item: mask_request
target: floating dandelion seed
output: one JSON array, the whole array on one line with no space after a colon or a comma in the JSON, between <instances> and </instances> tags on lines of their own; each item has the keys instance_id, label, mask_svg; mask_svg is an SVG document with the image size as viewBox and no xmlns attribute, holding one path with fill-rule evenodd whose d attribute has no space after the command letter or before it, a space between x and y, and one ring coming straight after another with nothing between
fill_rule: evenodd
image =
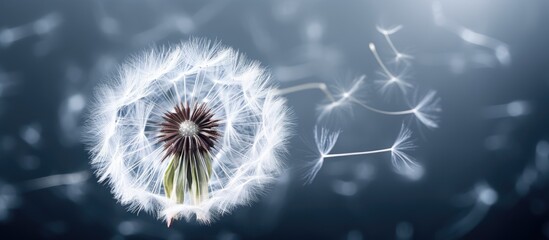
<instances>
[{"instance_id":1,"label":"floating dandelion seed","mask_svg":"<svg viewBox=\"0 0 549 240\"><path fill-rule=\"evenodd\" d=\"M416 97L416 104L412 103L410 108L405 110L397 111L392 111L382 110L371 106L366 104L365 102L355 98L352 98L349 100L368 110L382 114L389 115L413 115L418 121L424 125L429 128L438 128L438 124L439 118L438 114L442 111L440 105L440 98L438 98L435 91L429 91L422 97Z\"/></svg>"},{"instance_id":2,"label":"floating dandelion seed","mask_svg":"<svg viewBox=\"0 0 549 240\"><path fill-rule=\"evenodd\" d=\"M319 106L317 109L319 113L319 121L329 116L341 116L345 112L351 111L352 104L355 99L355 95L362 89L363 83L366 78L365 74L354 79L350 87L346 88L339 88L337 93L335 96L331 96L331 92L328 98L330 101L327 103Z\"/></svg>"},{"instance_id":3,"label":"floating dandelion seed","mask_svg":"<svg viewBox=\"0 0 549 240\"><path fill-rule=\"evenodd\" d=\"M485 182L479 182L466 194L458 197L458 203L464 206L470 207L470 210L465 214L464 214L453 223L439 231L437 235L437 239L460 239L471 231L483 221L489 211L498 201L498 193L490 186Z\"/></svg>"},{"instance_id":4,"label":"floating dandelion seed","mask_svg":"<svg viewBox=\"0 0 549 240\"><path fill-rule=\"evenodd\" d=\"M328 155L336 143L340 133L339 131L330 132L327 128L320 128L316 125L314 133L314 138L319 155L317 159L312 164L307 172L305 176L305 181L307 185L312 182L318 172L322 167L324 160L325 156Z\"/></svg>"},{"instance_id":5,"label":"floating dandelion seed","mask_svg":"<svg viewBox=\"0 0 549 240\"><path fill-rule=\"evenodd\" d=\"M168 49L152 50L123 65L113 83L107 83L98 88L96 99L88 124L88 142L91 149L92 162L100 181L108 181L116 198L133 211L147 211L166 221L170 225L173 219L196 219L201 222L208 222L240 205L248 203L280 174L282 167L280 156L285 150L285 143L288 137L288 111L283 100L277 96L269 84L270 79L257 62L250 61L232 49L204 40L191 40Z\"/></svg>"},{"instance_id":6,"label":"floating dandelion seed","mask_svg":"<svg viewBox=\"0 0 549 240\"><path fill-rule=\"evenodd\" d=\"M423 170L421 166L409 155L406 152L415 148L411 138L411 131L403 125L398 136L392 146L387 148L375 150L344 153L330 153L336 143L339 136L339 132L331 132L324 128L315 127L315 141L319 155L318 157L307 170L305 177L306 183L311 183L327 158L332 158L354 156L360 156L384 153L391 153L391 162L394 168L395 172L415 180L421 177Z\"/></svg>"},{"instance_id":7,"label":"floating dandelion seed","mask_svg":"<svg viewBox=\"0 0 549 240\"><path fill-rule=\"evenodd\" d=\"M381 73L386 79L378 81L381 83L381 89L383 92L387 92L391 86L397 86L400 90L402 93L406 93L408 89L413 88L413 85L405 81L402 76L397 75L391 72L383 62L377 51L376 47L374 43L370 43L369 48L378 63L382 69Z\"/></svg>"},{"instance_id":8,"label":"floating dandelion seed","mask_svg":"<svg viewBox=\"0 0 549 240\"><path fill-rule=\"evenodd\" d=\"M395 46L391 38L390 39L390 35L394 34L402 29L402 25L399 25L392 28L384 28L380 26L376 27L377 31L381 33L383 35L394 54L395 55L394 60L396 63L400 63L402 61L406 61L415 58L412 56L399 51Z\"/></svg>"},{"instance_id":9,"label":"floating dandelion seed","mask_svg":"<svg viewBox=\"0 0 549 240\"><path fill-rule=\"evenodd\" d=\"M475 45L487 48L492 50L494 56L498 61L501 65L508 66L511 62L511 56L509 46L505 43L497 39L474 31L456 22L451 19L447 18L440 1L433 1L431 6L432 12L434 19L435 24L451 32L459 37L464 41Z\"/></svg>"}]
</instances>

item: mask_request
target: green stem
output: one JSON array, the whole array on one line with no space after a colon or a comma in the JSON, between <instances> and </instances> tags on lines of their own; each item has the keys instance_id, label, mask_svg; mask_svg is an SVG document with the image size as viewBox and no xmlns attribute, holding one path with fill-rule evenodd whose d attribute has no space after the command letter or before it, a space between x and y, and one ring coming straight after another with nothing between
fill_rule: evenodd
<instances>
[{"instance_id":1,"label":"green stem","mask_svg":"<svg viewBox=\"0 0 549 240\"><path fill-rule=\"evenodd\" d=\"M205 154L194 154L187 156L173 156L166 169L164 176L164 188L167 198L174 200L178 203L184 203L184 196L187 191L192 195L192 202L197 205L209 198L209 194L208 189L209 181L212 171L211 156L207 153Z\"/></svg>"}]
</instances>

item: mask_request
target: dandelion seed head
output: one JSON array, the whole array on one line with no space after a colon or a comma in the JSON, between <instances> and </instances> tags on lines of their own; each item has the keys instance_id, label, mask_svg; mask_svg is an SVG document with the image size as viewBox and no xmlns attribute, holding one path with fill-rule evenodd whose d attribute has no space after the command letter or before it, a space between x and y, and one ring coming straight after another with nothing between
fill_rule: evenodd
<instances>
[{"instance_id":1,"label":"dandelion seed head","mask_svg":"<svg viewBox=\"0 0 549 240\"><path fill-rule=\"evenodd\" d=\"M286 142L289 136L289 113L284 100L274 95L269 76L257 62L250 61L234 50L215 42L194 39L171 47L154 49L136 56L121 66L117 74L98 87L87 123L86 141L90 150L92 164L100 181L105 181L109 184L116 199L132 211L145 211L169 222L173 219L193 219L205 223L213 221L222 214L229 213L237 206L250 203L260 194L265 192L265 187L277 179L283 167L281 159L286 150Z\"/></svg>"}]
</instances>

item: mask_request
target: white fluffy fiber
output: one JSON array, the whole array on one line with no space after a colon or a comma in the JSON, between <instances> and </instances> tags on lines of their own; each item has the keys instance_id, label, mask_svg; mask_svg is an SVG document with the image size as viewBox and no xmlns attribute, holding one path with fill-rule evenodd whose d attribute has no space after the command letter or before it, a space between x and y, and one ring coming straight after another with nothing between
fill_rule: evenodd
<instances>
[{"instance_id":1,"label":"white fluffy fiber","mask_svg":"<svg viewBox=\"0 0 549 240\"><path fill-rule=\"evenodd\" d=\"M196 219L201 222L209 222L240 205L249 203L277 177L282 168L280 156L285 153L285 144L289 136L289 114L283 99L276 96L270 82L270 77L257 62L250 61L233 49L205 40L194 39L168 48L149 50L122 65L116 75L97 88L95 99L87 125L87 142L92 154L92 163L100 180L108 182L116 199L134 211L148 211L160 219L175 218ZM215 113L215 118L221 120L219 130L223 135L213 151L213 174L209 183L210 198L197 205L186 201L180 205L165 197L162 182L163 175L169 161L161 162L163 147L156 140L159 128L158 123L166 111L171 111L179 101L194 103L205 102Z\"/></svg>"}]
</instances>

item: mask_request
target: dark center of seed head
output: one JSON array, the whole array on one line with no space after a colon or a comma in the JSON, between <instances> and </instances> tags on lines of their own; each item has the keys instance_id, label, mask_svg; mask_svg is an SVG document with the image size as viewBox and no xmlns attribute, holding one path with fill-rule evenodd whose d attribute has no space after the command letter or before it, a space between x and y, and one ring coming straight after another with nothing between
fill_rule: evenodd
<instances>
[{"instance_id":1,"label":"dark center of seed head","mask_svg":"<svg viewBox=\"0 0 549 240\"><path fill-rule=\"evenodd\" d=\"M219 125L219 120L214 118L213 112L204 104L189 106L181 104L175 106L175 111L165 113L163 117L164 121L160 125L160 133L157 138L162 142L165 149L163 160L171 156L175 155L179 156L184 155L200 154L208 153L214 146L220 136L220 132L216 129Z\"/></svg>"}]
</instances>

